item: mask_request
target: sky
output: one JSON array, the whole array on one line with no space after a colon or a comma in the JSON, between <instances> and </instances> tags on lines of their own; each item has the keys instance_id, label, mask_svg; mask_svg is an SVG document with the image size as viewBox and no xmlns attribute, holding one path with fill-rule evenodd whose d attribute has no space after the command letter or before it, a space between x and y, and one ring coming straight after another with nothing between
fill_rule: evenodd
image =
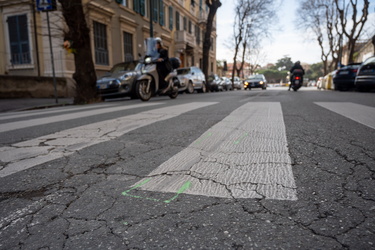
<instances>
[{"instance_id":1,"label":"sky","mask_svg":"<svg viewBox=\"0 0 375 250\"><path fill-rule=\"evenodd\" d=\"M284 0L282 5L278 9L278 22L273 27L271 33L272 37L264 40L262 52L264 55L260 63L262 66L268 63L276 63L278 59L284 58L286 56L290 56L293 62L298 60L302 62L311 64L321 62L321 50L316 40L308 37L304 32L296 30L295 21L296 23L295 12L299 5L299 0ZM226 44L232 39L233 39L234 5L235 0L221 0L222 6L218 9L217 14L217 60L226 60L229 62L233 62L233 49L229 49ZM370 1L370 7L371 19L366 22L375 23L375 15L374 11L375 7L375 1Z\"/></svg>"}]
</instances>

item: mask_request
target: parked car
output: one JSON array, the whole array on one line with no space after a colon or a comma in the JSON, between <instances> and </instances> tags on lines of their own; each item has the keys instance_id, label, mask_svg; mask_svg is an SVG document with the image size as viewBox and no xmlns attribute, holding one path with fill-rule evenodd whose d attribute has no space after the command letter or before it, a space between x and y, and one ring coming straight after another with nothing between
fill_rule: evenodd
<instances>
[{"instance_id":1,"label":"parked car","mask_svg":"<svg viewBox=\"0 0 375 250\"><path fill-rule=\"evenodd\" d=\"M223 88L223 90L233 90L232 83L230 79L226 77L222 77L221 80L222 80L221 84Z\"/></svg>"},{"instance_id":2,"label":"parked car","mask_svg":"<svg viewBox=\"0 0 375 250\"><path fill-rule=\"evenodd\" d=\"M177 69L177 72L178 76L177 76L182 84L187 85L187 89L186 92L189 93L193 93L196 89L198 92L205 93L206 89L205 76L201 70L199 68L195 67L187 67L185 68L181 68Z\"/></svg>"},{"instance_id":3,"label":"parked car","mask_svg":"<svg viewBox=\"0 0 375 250\"><path fill-rule=\"evenodd\" d=\"M263 74L259 74L257 75L253 75L249 77L249 78L244 81L244 87L245 91L247 89L251 90L251 88L261 88L264 90L266 90L267 86L267 82L265 77Z\"/></svg>"},{"instance_id":4,"label":"parked car","mask_svg":"<svg viewBox=\"0 0 375 250\"><path fill-rule=\"evenodd\" d=\"M361 91L368 89L372 89L375 88L375 56L373 56L365 60L358 70L357 75L355 80L355 84L356 90Z\"/></svg>"},{"instance_id":5,"label":"parked car","mask_svg":"<svg viewBox=\"0 0 375 250\"><path fill-rule=\"evenodd\" d=\"M135 84L136 80L140 74L140 67L137 61L132 61L130 62L125 62L114 65L111 70L102 77L97 80L96 85L98 95L103 99L111 97L128 96L132 98L136 98L135 88Z\"/></svg>"},{"instance_id":6,"label":"parked car","mask_svg":"<svg viewBox=\"0 0 375 250\"><path fill-rule=\"evenodd\" d=\"M208 76L208 85L211 91L219 91L220 89L220 84L221 80L219 76L215 74L211 74L213 75Z\"/></svg>"},{"instance_id":7,"label":"parked car","mask_svg":"<svg viewBox=\"0 0 375 250\"><path fill-rule=\"evenodd\" d=\"M234 82L233 80L234 85L234 89L236 89L241 90L242 88L242 83L239 77L234 77Z\"/></svg>"},{"instance_id":8,"label":"parked car","mask_svg":"<svg viewBox=\"0 0 375 250\"><path fill-rule=\"evenodd\" d=\"M335 75L333 78L334 89L342 91L343 90L349 90L350 88L354 88L354 84L357 73L358 70L361 64L362 63L352 63L337 70Z\"/></svg>"}]
</instances>

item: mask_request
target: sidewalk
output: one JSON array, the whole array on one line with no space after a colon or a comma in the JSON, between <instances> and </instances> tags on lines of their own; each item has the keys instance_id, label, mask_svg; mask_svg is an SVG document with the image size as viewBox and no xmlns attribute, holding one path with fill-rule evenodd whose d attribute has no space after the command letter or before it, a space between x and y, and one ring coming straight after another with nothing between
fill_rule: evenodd
<instances>
[{"instance_id":1,"label":"sidewalk","mask_svg":"<svg viewBox=\"0 0 375 250\"><path fill-rule=\"evenodd\" d=\"M53 107L60 106L70 105L73 104L73 98L60 98L59 97L57 105L55 98L23 98L19 99L0 99L0 113L14 111L20 111L24 110L37 109Z\"/></svg>"}]
</instances>

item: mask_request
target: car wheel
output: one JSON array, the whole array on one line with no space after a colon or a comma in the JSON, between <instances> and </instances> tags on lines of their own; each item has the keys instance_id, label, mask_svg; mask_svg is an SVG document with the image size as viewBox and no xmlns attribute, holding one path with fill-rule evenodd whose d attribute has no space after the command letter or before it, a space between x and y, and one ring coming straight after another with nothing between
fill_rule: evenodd
<instances>
[{"instance_id":1,"label":"car wheel","mask_svg":"<svg viewBox=\"0 0 375 250\"><path fill-rule=\"evenodd\" d=\"M202 87L200 91L198 92L202 93L206 93L206 89L207 91L205 83L202 83Z\"/></svg>"},{"instance_id":2,"label":"car wheel","mask_svg":"<svg viewBox=\"0 0 375 250\"><path fill-rule=\"evenodd\" d=\"M194 93L194 87L192 82L190 81L189 80L188 86L186 92L190 94Z\"/></svg>"}]
</instances>

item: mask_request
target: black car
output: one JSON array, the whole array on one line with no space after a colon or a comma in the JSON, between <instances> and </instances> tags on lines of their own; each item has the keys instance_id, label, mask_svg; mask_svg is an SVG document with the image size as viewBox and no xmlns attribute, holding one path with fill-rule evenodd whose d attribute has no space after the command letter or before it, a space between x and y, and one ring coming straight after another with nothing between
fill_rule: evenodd
<instances>
[{"instance_id":1,"label":"black car","mask_svg":"<svg viewBox=\"0 0 375 250\"><path fill-rule=\"evenodd\" d=\"M244 87L245 91L247 89L251 90L251 88L261 88L264 90L266 90L267 86L267 82L265 77L263 74L259 74L257 75L253 75L249 77L249 78L244 81Z\"/></svg>"},{"instance_id":2,"label":"black car","mask_svg":"<svg viewBox=\"0 0 375 250\"><path fill-rule=\"evenodd\" d=\"M352 63L337 70L335 75L333 78L334 89L337 90L343 91L344 90L348 90L352 88L354 88L354 84L357 73L358 70L361 64L362 63Z\"/></svg>"},{"instance_id":3,"label":"black car","mask_svg":"<svg viewBox=\"0 0 375 250\"><path fill-rule=\"evenodd\" d=\"M357 78L356 76L355 84L356 90L360 91L368 89L375 89L375 56L372 56L363 62L363 63L360 67L357 73Z\"/></svg>"},{"instance_id":4,"label":"black car","mask_svg":"<svg viewBox=\"0 0 375 250\"><path fill-rule=\"evenodd\" d=\"M104 76L97 80L96 84L97 90L98 95L103 99L110 97L130 96L132 98L136 98L135 88L135 84L136 80L140 74L140 67L137 61L133 61L131 62L125 62L114 65L112 69L108 72Z\"/></svg>"}]
</instances>

